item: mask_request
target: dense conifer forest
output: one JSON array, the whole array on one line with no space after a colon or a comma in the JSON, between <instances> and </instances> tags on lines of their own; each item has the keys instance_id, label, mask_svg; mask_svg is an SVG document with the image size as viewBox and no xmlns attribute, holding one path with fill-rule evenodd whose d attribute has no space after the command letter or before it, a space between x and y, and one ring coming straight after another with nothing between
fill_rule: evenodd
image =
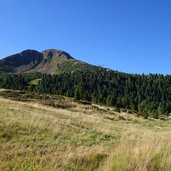
<instances>
[{"instance_id":1,"label":"dense conifer forest","mask_svg":"<svg viewBox=\"0 0 171 171\"><path fill-rule=\"evenodd\" d=\"M137 113L145 118L152 117L157 118L161 115L168 115L171 111L171 75L165 75L167 76L156 74L143 75L133 74L127 74L110 70L104 69L99 67L95 70L75 71L71 73L64 73L56 75L38 74L40 73L28 74L0 74L0 87L2 88L34 91L42 93L47 93L67 96L69 97L73 97L77 100L84 100L94 102L92 103L105 104L110 106L114 106L118 108L123 108L139 112ZM37 79L41 79L37 85L31 83L31 81Z\"/></svg>"}]
</instances>

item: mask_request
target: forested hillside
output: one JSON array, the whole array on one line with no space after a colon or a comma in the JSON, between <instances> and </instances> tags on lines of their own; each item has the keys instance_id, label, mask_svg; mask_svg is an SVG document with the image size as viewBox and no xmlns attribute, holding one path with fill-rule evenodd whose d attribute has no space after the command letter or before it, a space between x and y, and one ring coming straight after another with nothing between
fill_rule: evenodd
<instances>
[{"instance_id":1,"label":"forested hillside","mask_svg":"<svg viewBox=\"0 0 171 171\"><path fill-rule=\"evenodd\" d=\"M106 105L129 109L134 111L138 111L138 115L141 115L145 118L152 117L157 118L161 115L168 115L171 111L171 76L169 75L165 76L156 74L144 75L139 75L127 74L110 70L104 69L99 67L95 70L76 71L71 73L64 73L56 75L52 75L30 74L19 75L7 74L1 74L0 83L0 88L14 89L35 91L43 93L48 93L60 95L64 95L69 97L73 97L77 100L85 100L100 104L106 104ZM31 80L40 79L37 85L31 84Z\"/></svg>"}]
</instances>

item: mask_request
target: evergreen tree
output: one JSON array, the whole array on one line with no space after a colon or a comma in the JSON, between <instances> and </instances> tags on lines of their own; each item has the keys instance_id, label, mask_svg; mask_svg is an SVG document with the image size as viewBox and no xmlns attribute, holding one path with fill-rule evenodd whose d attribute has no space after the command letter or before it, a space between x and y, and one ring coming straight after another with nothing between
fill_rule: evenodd
<instances>
[{"instance_id":1,"label":"evergreen tree","mask_svg":"<svg viewBox=\"0 0 171 171\"><path fill-rule=\"evenodd\" d=\"M74 99L76 100L80 100L80 96L79 91L76 87L74 94Z\"/></svg>"}]
</instances>

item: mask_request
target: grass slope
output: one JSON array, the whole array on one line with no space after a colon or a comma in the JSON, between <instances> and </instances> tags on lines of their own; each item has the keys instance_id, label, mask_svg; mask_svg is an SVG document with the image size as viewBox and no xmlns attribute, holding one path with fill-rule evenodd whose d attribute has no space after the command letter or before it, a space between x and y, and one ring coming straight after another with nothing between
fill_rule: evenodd
<instances>
[{"instance_id":1,"label":"grass slope","mask_svg":"<svg viewBox=\"0 0 171 171\"><path fill-rule=\"evenodd\" d=\"M19 171L43 171L50 170L54 171L58 170L67 171L92 171L96 170L103 171L155 171L159 170L166 171L170 171L171 165L171 122L151 119L147 120L123 113L117 113L114 108L110 108L103 106L93 105L88 103L75 101L69 98L58 96L53 96L46 94L27 93L25 92L1 90L0 95L0 170L6 171L10 170Z\"/></svg>"}]
</instances>

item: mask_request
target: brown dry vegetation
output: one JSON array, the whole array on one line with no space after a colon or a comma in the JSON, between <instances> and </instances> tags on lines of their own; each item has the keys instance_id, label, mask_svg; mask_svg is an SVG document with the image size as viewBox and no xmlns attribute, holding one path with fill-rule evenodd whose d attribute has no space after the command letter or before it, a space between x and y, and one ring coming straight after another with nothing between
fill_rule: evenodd
<instances>
[{"instance_id":1,"label":"brown dry vegetation","mask_svg":"<svg viewBox=\"0 0 171 171\"><path fill-rule=\"evenodd\" d=\"M171 122L151 119L147 120L125 113L117 113L114 108L77 102L69 98L54 96L29 93L14 91L9 91L1 90L0 96L0 170L6 171L10 170L19 171L45 171L49 170L56 171L92 171L96 170L105 171L170 171L171 165Z\"/></svg>"}]
</instances>

